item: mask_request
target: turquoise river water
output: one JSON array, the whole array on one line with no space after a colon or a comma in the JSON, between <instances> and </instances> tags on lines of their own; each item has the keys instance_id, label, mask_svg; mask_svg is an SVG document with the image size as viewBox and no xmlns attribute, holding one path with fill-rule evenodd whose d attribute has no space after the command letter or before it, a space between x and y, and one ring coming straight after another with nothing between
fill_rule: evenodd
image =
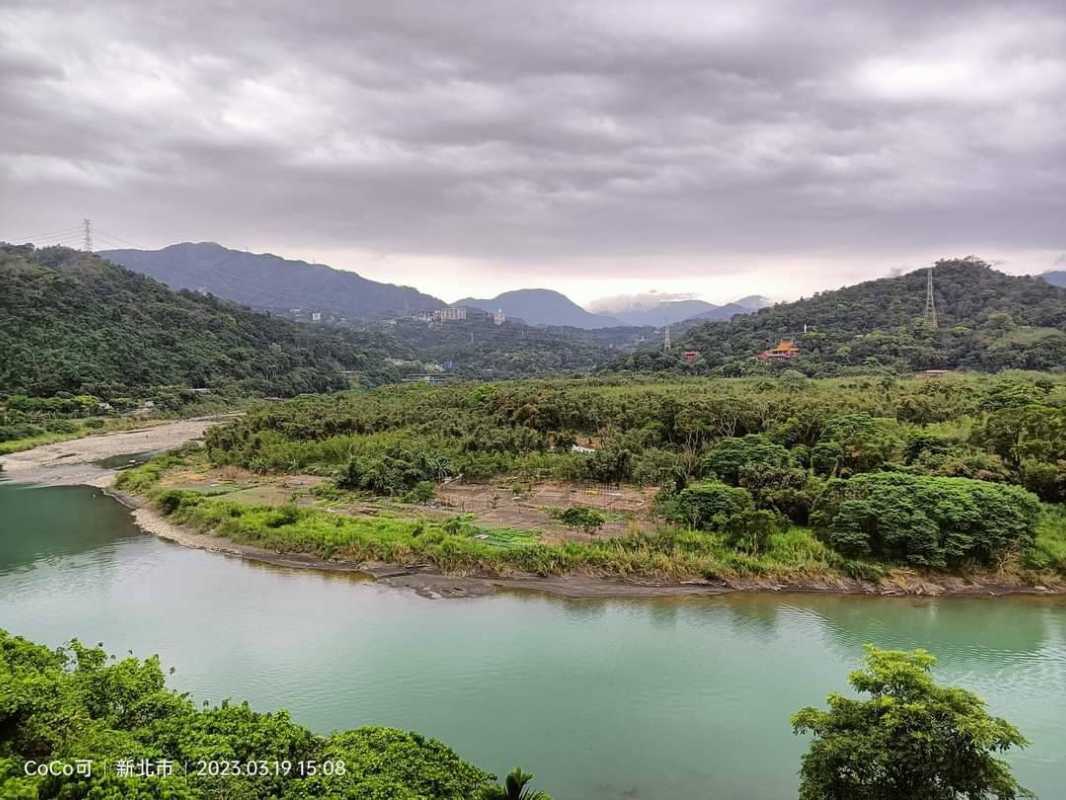
<instances>
[{"instance_id":1,"label":"turquoise river water","mask_svg":"<svg viewBox=\"0 0 1066 800\"><path fill-rule=\"evenodd\" d=\"M1066 783L1066 598L910 599L768 594L661 600L564 600L533 594L504 594L478 599L433 600L348 576L278 568L167 544L136 529L127 510L92 488L29 488L0 483L0 627L52 646L76 637L118 653L155 654L176 670L170 684L201 699L245 698L260 709L288 708L297 720L320 732L377 723L413 729L440 738L467 759L501 775L517 763L538 774L537 784L561 800L702 798L776 800L794 799L805 740L790 733L788 716L802 705L821 705L828 691L845 690L847 672L859 665L863 643L902 648L925 647L940 657L937 678L978 691L995 711L1018 725L1033 745L1011 759L1021 780L1046 800L1063 796Z\"/></svg>"}]
</instances>

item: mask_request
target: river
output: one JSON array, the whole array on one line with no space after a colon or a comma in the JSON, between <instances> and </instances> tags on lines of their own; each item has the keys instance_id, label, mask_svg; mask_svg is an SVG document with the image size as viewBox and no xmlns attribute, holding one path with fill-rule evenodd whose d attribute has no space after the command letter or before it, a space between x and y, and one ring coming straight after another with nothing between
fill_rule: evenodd
<instances>
[{"instance_id":1,"label":"river","mask_svg":"<svg viewBox=\"0 0 1066 800\"><path fill-rule=\"evenodd\" d=\"M518 764L538 774L537 784L561 800L712 798L716 800L793 800L805 740L790 733L788 715L805 704L822 705L827 692L845 689L846 673L858 665L865 641L888 647L925 647L940 657L937 678L975 690L1030 738L1033 746L1011 758L1020 779L1045 799L1060 797L1066 774L1066 599L909 599L767 594L657 600L565 600L527 593L456 600L434 600L346 575L285 569L180 547L139 532L126 509L90 487L32 488L0 483L0 627L52 646L76 637L119 654L160 655L165 667L176 668L170 684L201 699L246 698L258 709L288 708L297 720L320 732L374 723L409 728L440 738L477 765L501 774Z\"/></svg>"}]
</instances>

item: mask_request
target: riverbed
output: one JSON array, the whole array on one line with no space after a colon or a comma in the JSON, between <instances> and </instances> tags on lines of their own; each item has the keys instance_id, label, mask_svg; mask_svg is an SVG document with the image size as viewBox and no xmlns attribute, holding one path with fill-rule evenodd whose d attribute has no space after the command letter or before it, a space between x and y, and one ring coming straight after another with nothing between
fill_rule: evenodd
<instances>
[{"instance_id":1,"label":"riverbed","mask_svg":"<svg viewBox=\"0 0 1066 800\"><path fill-rule=\"evenodd\" d=\"M0 627L54 646L76 636L118 653L159 654L165 666L176 668L170 684L201 699L244 698L260 709L288 708L297 720L320 732L375 723L414 729L441 739L476 764L501 774L520 763L560 800L670 799L680 797L793 799L805 740L791 734L787 717L802 705L822 703L827 692L845 690L846 673L858 665L865 641L885 647L926 647L940 657L937 678L975 690L1030 738L1033 746L1011 759L1021 780L1045 799L1058 797L1066 780L1066 598L942 598L938 599L756 594L646 599L567 599L511 592L458 600L434 600L347 574L288 569L175 545L139 531L127 509L90 487L33 488L0 483Z\"/></svg>"}]
</instances>

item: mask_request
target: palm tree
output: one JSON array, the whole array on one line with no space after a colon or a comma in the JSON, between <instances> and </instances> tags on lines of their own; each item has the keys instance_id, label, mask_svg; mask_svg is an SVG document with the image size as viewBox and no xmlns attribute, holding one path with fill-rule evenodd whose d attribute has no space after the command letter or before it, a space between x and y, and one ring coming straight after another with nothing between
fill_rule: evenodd
<instances>
[{"instance_id":1,"label":"palm tree","mask_svg":"<svg viewBox=\"0 0 1066 800\"><path fill-rule=\"evenodd\" d=\"M481 800L551 800L550 796L539 790L532 789L526 785L533 780L534 775L523 771L520 767L516 767L506 778L503 786L497 785L487 788L482 792Z\"/></svg>"}]
</instances>

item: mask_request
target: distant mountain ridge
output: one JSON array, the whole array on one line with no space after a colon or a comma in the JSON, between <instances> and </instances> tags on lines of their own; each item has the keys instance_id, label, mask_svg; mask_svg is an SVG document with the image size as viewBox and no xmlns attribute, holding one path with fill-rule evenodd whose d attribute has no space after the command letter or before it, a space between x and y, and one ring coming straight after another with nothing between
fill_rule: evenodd
<instances>
[{"instance_id":1,"label":"distant mountain ridge","mask_svg":"<svg viewBox=\"0 0 1066 800\"><path fill-rule=\"evenodd\" d=\"M1066 288L1066 270L1058 270L1044 273L1041 277L1047 282L1055 286Z\"/></svg>"},{"instance_id":2,"label":"distant mountain ridge","mask_svg":"<svg viewBox=\"0 0 1066 800\"><path fill-rule=\"evenodd\" d=\"M462 298L451 305L477 308L491 313L501 309L507 317L520 319L530 325L547 326L563 326L587 329L621 326L625 324L616 318L589 312L559 292L546 289L522 289L505 292L490 299Z\"/></svg>"},{"instance_id":3,"label":"distant mountain ridge","mask_svg":"<svg viewBox=\"0 0 1066 800\"><path fill-rule=\"evenodd\" d=\"M756 295L751 295L721 306L700 300L663 300L651 306L636 307L612 312L612 316L629 325L661 327L691 320L730 320L734 315L751 313L770 304L767 298Z\"/></svg>"},{"instance_id":4,"label":"distant mountain ridge","mask_svg":"<svg viewBox=\"0 0 1066 800\"><path fill-rule=\"evenodd\" d=\"M995 371L1006 369L1056 370L1066 363L1066 290L1039 278L1003 274L977 258L939 260L933 270L937 325L933 328L924 318L928 269L922 269L900 276L879 279L820 293L795 302L782 303L723 322L713 321L695 325L676 337L673 353L647 350L626 357L617 364L622 369L691 369L730 375L762 370L754 357L783 339L795 340L800 355L781 363L812 375L836 374L844 368L905 370L956 369ZM700 354L697 360L685 367L678 354L689 350Z\"/></svg>"},{"instance_id":5,"label":"distant mountain ridge","mask_svg":"<svg viewBox=\"0 0 1066 800\"><path fill-rule=\"evenodd\" d=\"M230 249L212 242L191 243L187 242L152 251L131 249L100 251L98 255L128 269L153 277L174 288L205 292L254 308L276 310L299 308L309 311L322 311L355 319L369 319L431 311L446 306L443 301L412 288L369 280L353 272L267 254L259 254Z\"/></svg>"}]
</instances>

